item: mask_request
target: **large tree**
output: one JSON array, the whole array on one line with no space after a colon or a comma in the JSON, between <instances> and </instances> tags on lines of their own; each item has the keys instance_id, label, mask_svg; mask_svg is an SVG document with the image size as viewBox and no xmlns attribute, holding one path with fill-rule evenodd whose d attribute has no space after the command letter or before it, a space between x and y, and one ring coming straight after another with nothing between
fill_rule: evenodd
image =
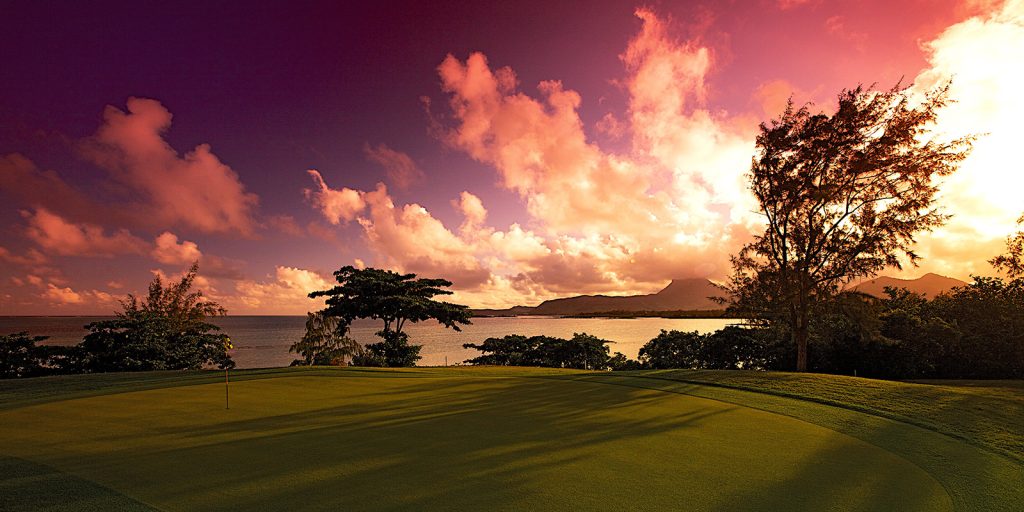
<instances>
[{"instance_id":1,"label":"large tree","mask_svg":"<svg viewBox=\"0 0 1024 512\"><path fill-rule=\"evenodd\" d=\"M117 313L114 319L90 323L85 327L90 331L79 345L82 352L84 370L95 372L179 369L197 369L214 364L222 368L235 367L228 351L231 347L230 338L221 332L219 327L209 322L209 317L226 315L226 310L216 302L206 299L202 293L192 289L198 270L197 264L193 264L178 282L165 285L158 275L150 283L147 296L143 299L130 294L121 304L123 310Z\"/></svg>"},{"instance_id":2,"label":"large tree","mask_svg":"<svg viewBox=\"0 0 1024 512\"><path fill-rule=\"evenodd\" d=\"M384 341L366 347L376 358L376 363L385 366L413 366L419 358L419 346L409 345L403 329L409 321L414 323L431 319L435 320L445 327L460 331L459 325L470 324L471 313L466 306L434 300L436 296L453 294L445 288L452 286L452 282L442 279L416 278L416 274L401 274L391 271L372 268L359 269L346 265L334 273L338 285L328 290L315 291L309 294L310 298L326 297L326 307L321 313L326 317L338 318L342 325L347 326L356 319L367 318L383 321L383 329L377 333Z\"/></svg>"},{"instance_id":3,"label":"large tree","mask_svg":"<svg viewBox=\"0 0 1024 512\"><path fill-rule=\"evenodd\" d=\"M853 280L870 276L887 267L901 268L904 263L916 264L919 256L912 251L916 234L942 225L947 218L935 204L936 178L952 174L970 150L973 137L943 140L932 133L940 109L948 103L948 84L917 98L900 86L881 91L859 87L841 92L834 114L812 114L806 105L796 110L791 101L779 119L761 125L756 142L757 152L748 175L751 188L766 222L766 229L732 258L734 273L726 285L732 309L757 321L784 324L797 348L796 370L807 371L809 326L813 310Z\"/></svg>"}]
</instances>

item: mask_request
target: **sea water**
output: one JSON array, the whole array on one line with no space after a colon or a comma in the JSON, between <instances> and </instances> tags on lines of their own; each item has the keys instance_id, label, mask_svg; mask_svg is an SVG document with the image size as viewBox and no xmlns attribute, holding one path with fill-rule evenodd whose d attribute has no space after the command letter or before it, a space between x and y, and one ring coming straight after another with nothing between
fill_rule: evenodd
<instances>
[{"instance_id":1,"label":"sea water","mask_svg":"<svg viewBox=\"0 0 1024 512\"><path fill-rule=\"evenodd\" d=\"M479 343L488 338L516 334L528 336L541 335L568 338L575 333L586 333L611 341L611 352L621 352L631 358L636 358L639 349L662 330L712 332L737 321L728 319L595 318L523 317L477 317L459 332L444 328L435 322L408 323L404 329L412 343L422 345L420 366L435 366L459 364L480 354L477 350L462 348L465 343ZM288 366L297 355L289 353L289 347L303 336L306 316L227 316L213 320L232 340L234 348L230 353L240 369ZM0 335L26 331L33 335L51 336L45 343L68 345L78 343L87 332L85 325L108 317L0 317ZM380 321L358 320L351 327L350 336L364 344L379 341L375 334L383 326Z\"/></svg>"}]
</instances>

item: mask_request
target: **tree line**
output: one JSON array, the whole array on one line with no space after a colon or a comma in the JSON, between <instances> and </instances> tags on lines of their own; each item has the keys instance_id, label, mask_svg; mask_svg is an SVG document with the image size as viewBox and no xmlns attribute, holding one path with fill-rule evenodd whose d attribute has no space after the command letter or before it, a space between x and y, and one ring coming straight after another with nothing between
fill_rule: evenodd
<instances>
[{"instance_id":1,"label":"tree line","mask_svg":"<svg viewBox=\"0 0 1024 512\"><path fill-rule=\"evenodd\" d=\"M72 346L42 345L47 336L32 336L25 332L0 336L0 378L28 377L59 374L198 369L210 366L232 369L235 365L228 352L232 348L230 338L208 320L226 314L226 309L192 288L199 266L194 263L179 281L165 285L159 276L154 277L144 298L130 294L121 304L122 308L113 319L93 322L85 326L89 332L80 343Z\"/></svg>"}]
</instances>

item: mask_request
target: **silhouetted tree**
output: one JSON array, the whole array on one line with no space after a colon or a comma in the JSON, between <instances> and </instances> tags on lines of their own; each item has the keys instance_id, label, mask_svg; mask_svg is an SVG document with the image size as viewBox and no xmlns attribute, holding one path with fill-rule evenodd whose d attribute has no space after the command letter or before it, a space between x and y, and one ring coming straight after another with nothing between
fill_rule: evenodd
<instances>
[{"instance_id":1,"label":"silhouetted tree","mask_svg":"<svg viewBox=\"0 0 1024 512\"><path fill-rule=\"evenodd\" d=\"M911 250L917 233L935 228L947 219L935 206L936 177L952 174L971 148L972 136L944 142L929 137L940 108L948 103L948 83L915 102L906 90L896 87L887 91L866 90L860 87L840 93L835 114L811 114L806 106L795 110L791 101L779 119L761 125L756 142L758 153L749 172L750 187L765 218L767 229L732 258L734 273L725 287L734 313L762 322L786 324L797 350L796 369L803 372L808 368L807 348L811 316L816 304L832 299L842 286L854 279L870 276L887 267L901 268L903 258L914 265L919 257Z\"/></svg>"},{"instance_id":2,"label":"silhouetted tree","mask_svg":"<svg viewBox=\"0 0 1024 512\"><path fill-rule=\"evenodd\" d=\"M584 333L575 333L570 340L547 336L537 336L527 337L519 335L510 335L500 338L487 338L480 344L467 343L462 346L480 351L483 355L464 361L469 364L486 365L530 366L602 370L609 368L609 341Z\"/></svg>"},{"instance_id":3,"label":"silhouetted tree","mask_svg":"<svg viewBox=\"0 0 1024 512\"><path fill-rule=\"evenodd\" d=\"M293 361L292 365L302 364L309 365L330 365L343 364L346 357L352 357L361 353L363 349L356 341L346 336L348 326L340 322L338 318L325 316L320 312L307 313L304 337L289 348L289 352L299 354L303 359Z\"/></svg>"},{"instance_id":4,"label":"silhouetted tree","mask_svg":"<svg viewBox=\"0 0 1024 512\"><path fill-rule=\"evenodd\" d=\"M700 347L706 335L702 334L697 331L688 332L672 330L672 331L661 330L659 334L639 349L638 360L644 368L657 369L700 368L699 357Z\"/></svg>"},{"instance_id":5,"label":"silhouetted tree","mask_svg":"<svg viewBox=\"0 0 1024 512\"><path fill-rule=\"evenodd\" d=\"M12 378L38 376L45 373L45 356L37 343L46 340L48 336L30 336L26 331L7 335L0 335L0 378Z\"/></svg>"},{"instance_id":6,"label":"silhouetted tree","mask_svg":"<svg viewBox=\"0 0 1024 512\"><path fill-rule=\"evenodd\" d=\"M1006 241L1006 252L988 261L998 270L1005 272L1008 277L1013 278L1024 277L1024 231L1018 230L1017 232L1009 236ZM1024 215L1017 219L1018 226L1024 222Z\"/></svg>"},{"instance_id":7,"label":"silhouetted tree","mask_svg":"<svg viewBox=\"0 0 1024 512\"><path fill-rule=\"evenodd\" d=\"M354 364L360 363L387 366L414 366L419 358L420 346L408 345L408 337L402 330L407 323L434 319L444 326L459 331L459 325L470 324L471 313L466 306L434 300L435 296L452 294L447 288L453 284L445 279L417 279L415 274L401 274L391 271L372 268L358 269L346 265L334 273L338 285L329 290L315 291L309 294L310 298L327 297L325 309L321 312L324 316L337 318L346 327L357 318L377 319L383 321L383 329L377 333L384 341L365 346L371 355L354 359Z\"/></svg>"},{"instance_id":8,"label":"silhouetted tree","mask_svg":"<svg viewBox=\"0 0 1024 512\"><path fill-rule=\"evenodd\" d=\"M215 302L206 299L200 291L191 291L199 266L194 263L179 282L165 286L158 275L150 283L147 296L144 300L130 294L121 304L124 311L117 312L115 319L90 323L86 327L89 331L79 346L83 353L84 370L94 372L158 370L169 369L198 369L211 364L224 368L235 367L228 353L231 347L230 338L219 332L219 327L207 321L209 317L226 315L226 310Z\"/></svg>"}]
</instances>

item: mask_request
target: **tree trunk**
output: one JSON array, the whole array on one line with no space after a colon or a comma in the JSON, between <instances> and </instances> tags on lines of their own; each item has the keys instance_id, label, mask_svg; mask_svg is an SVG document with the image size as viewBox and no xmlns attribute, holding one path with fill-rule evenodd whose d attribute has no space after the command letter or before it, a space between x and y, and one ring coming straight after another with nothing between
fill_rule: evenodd
<instances>
[{"instance_id":1,"label":"tree trunk","mask_svg":"<svg viewBox=\"0 0 1024 512\"><path fill-rule=\"evenodd\" d=\"M793 335L797 348L797 361L796 370L799 372L803 372L807 371L808 361L808 334L806 326L798 326L794 331Z\"/></svg>"}]
</instances>

